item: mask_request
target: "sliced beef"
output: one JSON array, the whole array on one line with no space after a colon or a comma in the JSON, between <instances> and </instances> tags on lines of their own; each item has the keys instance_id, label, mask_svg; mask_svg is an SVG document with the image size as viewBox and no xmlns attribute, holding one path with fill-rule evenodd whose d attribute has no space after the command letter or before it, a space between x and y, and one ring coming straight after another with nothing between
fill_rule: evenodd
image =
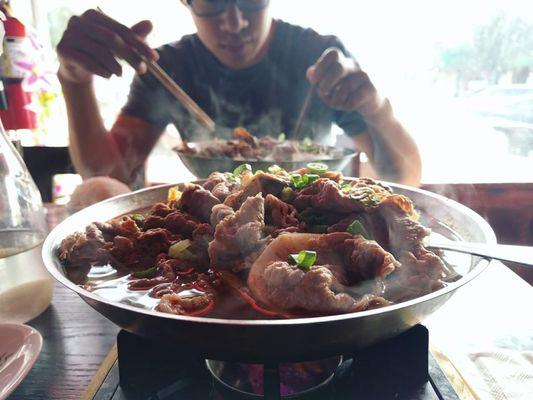
<instances>
[{"instance_id":1,"label":"sliced beef","mask_svg":"<svg viewBox=\"0 0 533 400\"><path fill-rule=\"evenodd\" d=\"M386 299L369 294L356 299L346 293L341 292L342 286L337 280L331 270L323 266L316 266L307 271L303 271L283 261L278 261L269 265L264 272L266 284L266 305L276 310L291 311L304 311L315 314L330 314L355 312L390 304Z\"/></svg>"},{"instance_id":2,"label":"sliced beef","mask_svg":"<svg viewBox=\"0 0 533 400\"><path fill-rule=\"evenodd\" d=\"M431 230L422 226L419 222L415 220L416 216L411 200L404 196L398 195L392 195L383 200L379 205L375 211L378 220L375 224L387 227L387 239L383 239L380 243L384 243L392 253L398 256L402 250L409 250L422 243L423 239L431 233ZM385 222L380 224L379 219Z\"/></svg>"},{"instance_id":3,"label":"sliced beef","mask_svg":"<svg viewBox=\"0 0 533 400\"><path fill-rule=\"evenodd\" d=\"M234 214L234 210L230 207L224 204L218 204L213 207L210 219L210 222L213 227L216 227L220 221L221 221L226 217Z\"/></svg>"},{"instance_id":4,"label":"sliced beef","mask_svg":"<svg viewBox=\"0 0 533 400\"><path fill-rule=\"evenodd\" d=\"M213 172L204 183L203 187L211 192L219 201L223 202L230 194L238 189L241 184L234 179L230 179L230 177L233 178L232 174L228 173Z\"/></svg>"},{"instance_id":5,"label":"sliced beef","mask_svg":"<svg viewBox=\"0 0 533 400\"><path fill-rule=\"evenodd\" d=\"M169 214L164 218L164 227L173 233L178 234L183 238L191 238L193 231L197 228L200 223L198 219L189 214L182 211L176 210Z\"/></svg>"},{"instance_id":6,"label":"sliced beef","mask_svg":"<svg viewBox=\"0 0 533 400\"><path fill-rule=\"evenodd\" d=\"M242 184L240 190L228 196L224 202L227 205L236 210L240 207L247 198L254 196L259 193L264 197L270 194L274 196L279 197L283 189L288 186L288 181L280 176L262 172L256 172L249 180Z\"/></svg>"},{"instance_id":7,"label":"sliced beef","mask_svg":"<svg viewBox=\"0 0 533 400\"><path fill-rule=\"evenodd\" d=\"M309 208L316 210L321 210L332 211L336 213L358 213L365 210L365 205L360 201L351 198L349 194L343 192L338 184L328 179L319 179L300 190L296 192L295 197L292 203L296 209L300 211Z\"/></svg>"},{"instance_id":8,"label":"sliced beef","mask_svg":"<svg viewBox=\"0 0 533 400\"><path fill-rule=\"evenodd\" d=\"M107 262L105 252L99 253L98 250L102 248L106 242L103 234L96 224L88 224L84 232L76 232L68 236L62 240L59 251L59 259L67 265L72 267L89 265L98 262Z\"/></svg>"},{"instance_id":9,"label":"sliced beef","mask_svg":"<svg viewBox=\"0 0 533 400\"><path fill-rule=\"evenodd\" d=\"M264 200L260 193L255 196L248 198L237 211L230 215L228 215L217 224L215 230L215 238L209 245L209 254L211 261L211 267L216 270L223 270L227 269L238 270L246 268L247 264L247 258L261 250L266 242L263 231L264 227Z\"/></svg>"},{"instance_id":10,"label":"sliced beef","mask_svg":"<svg viewBox=\"0 0 533 400\"><path fill-rule=\"evenodd\" d=\"M202 222L209 222L213 206L221 203L212 193L201 186L196 184L187 184L178 203L178 208L183 211L188 213Z\"/></svg>"},{"instance_id":11,"label":"sliced beef","mask_svg":"<svg viewBox=\"0 0 533 400\"><path fill-rule=\"evenodd\" d=\"M265 196L265 224L273 226L280 229L291 227L295 227L299 225L299 222L297 218L297 211L293 206L285 202L270 194Z\"/></svg>"}]
</instances>

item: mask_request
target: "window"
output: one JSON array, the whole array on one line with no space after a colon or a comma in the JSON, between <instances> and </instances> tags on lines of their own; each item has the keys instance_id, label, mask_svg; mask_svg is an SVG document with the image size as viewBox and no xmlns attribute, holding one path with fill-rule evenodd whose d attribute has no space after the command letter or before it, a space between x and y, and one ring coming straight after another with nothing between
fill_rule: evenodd
<instances>
[{"instance_id":1,"label":"window","mask_svg":"<svg viewBox=\"0 0 533 400\"><path fill-rule=\"evenodd\" d=\"M526 0L414 1L393 2L382 0L351 2L336 0L315 2L271 0L272 16L305 26L311 26L321 33L338 35L369 74L380 91L391 99L397 115L404 122L419 144L424 162L423 181L431 183L448 182L533 182L533 27L533 2ZM37 19L46 19L52 44L57 42L69 16L100 4L108 14L128 25L145 18L151 19L156 27L149 41L154 47L195 30L190 18L179 0L128 1L125 8L125 2L94 1L40 0ZM101 104L106 121L112 121L127 95L129 80L126 76L109 82L98 81L97 89L106 100Z\"/></svg>"}]
</instances>

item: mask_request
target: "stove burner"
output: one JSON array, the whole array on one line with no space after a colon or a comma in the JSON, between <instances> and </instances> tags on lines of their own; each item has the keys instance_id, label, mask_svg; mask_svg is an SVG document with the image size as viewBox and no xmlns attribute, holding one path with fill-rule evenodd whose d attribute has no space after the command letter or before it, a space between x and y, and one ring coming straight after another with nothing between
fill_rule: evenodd
<instances>
[{"instance_id":1,"label":"stove burner","mask_svg":"<svg viewBox=\"0 0 533 400\"><path fill-rule=\"evenodd\" d=\"M252 398L284 398L288 399L309 394L329 383L334 376L335 372L342 362L343 356L338 356L322 360L296 363L268 364L250 364L226 362L211 360L206 360L207 368L219 383L236 392L247 395Z\"/></svg>"},{"instance_id":2,"label":"stove burner","mask_svg":"<svg viewBox=\"0 0 533 400\"><path fill-rule=\"evenodd\" d=\"M428 349L428 331L424 326L418 325L403 333L359 351L347 351L343 355L320 361L291 364L266 364L265 376L261 375L262 364L242 364L237 360L226 362L202 359L194 350L155 341L123 331L117 337L118 359L107 372L93 400L140 400L144 399L161 400L209 400L298 399L373 400L377 399L412 400L460 400ZM296 369L302 371L323 369L311 379L295 379L292 373Z\"/></svg>"}]
</instances>

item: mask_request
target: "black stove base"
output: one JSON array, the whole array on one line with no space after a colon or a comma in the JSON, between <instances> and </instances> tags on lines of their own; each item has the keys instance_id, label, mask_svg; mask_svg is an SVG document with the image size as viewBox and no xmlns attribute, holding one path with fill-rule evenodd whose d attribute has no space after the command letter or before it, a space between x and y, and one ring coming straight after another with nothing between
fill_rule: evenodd
<instances>
[{"instance_id":1,"label":"black stove base","mask_svg":"<svg viewBox=\"0 0 533 400\"><path fill-rule=\"evenodd\" d=\"M344 354L345 360L336 372L330 383L304 396L290 397L292 399L378 400L382 399L407 400L460 400L435 360L428 350L428 332L425 327L418 325L406 332L393 338L353 354ZM240 394L230 390L217 382L210 374L205 365L205 361L183 356L178 347L170 349L165 345L121 331L117 337L118 351L118 360L113 366L93 399L98 400L168 400L172 399L181 400L235 400L260 398ZM272 399L279 398L275 394Z\"/></svg>"}]
</instances>

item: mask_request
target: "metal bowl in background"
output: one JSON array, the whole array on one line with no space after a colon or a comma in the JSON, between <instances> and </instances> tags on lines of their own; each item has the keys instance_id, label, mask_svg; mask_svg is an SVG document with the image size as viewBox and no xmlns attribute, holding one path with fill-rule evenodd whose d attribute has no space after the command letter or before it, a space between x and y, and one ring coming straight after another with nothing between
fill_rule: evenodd
<instances>
[{"instance_id":1,"label":"metal bowl in background","mask_svg":"<svg viewBox=\"0 0 533 400\"><path fill-rule=\"evenodd\" d=\"M309 162L319 162L327 165L329 170L336 171L342 171L354 159L355 168L350 172L349 176L358 176L359 157L359 153L349 149L330 146L324 146L332 157L325 159L321 158L307 159L304 161L271 161L257 160L235 159L226 157L214 158L189 154L178 149L176 151L183 163L190 171L194 175L199 179L206 179L213 171L231 172L240 165L246 163L251 165L253 171L262 170L266 171L271 166L275 164L288 171L292 171L300 168L304 168ZM208 142L187 142L187 145L192 148L200 148Z\"/></svg>"},{"instance_id":2,"label":"metal bowl in background","mask_svg":"<svg viewBox=\"0 0 533 400\"><path fill-rule=\"evenodd\" d=\"M122 328L134 334L179 344L182 349L210 359L249 362L288 362L330 357L357 350L402 333L425 319L446 302L457 289L477 276L489 264L488 260L464 254L455 259L463 276L457 281L435 292L402 303L363 312L319 317L276 320L244 320L183 316L163 313L105 299L80 287L66 278L63 266L57 256L57 251L63 238L76 231L83 230L86 225L94 221L104 221L166 200L169 187L174 185L163 185L116 197L94 205L80 211L67 218L52 231L45 241L42 255L48 271L61 283L78 294L97 311ZM396 192L407 195L413 200L420 215L421 223L430 228L437 234L452 240L461 240L475 242L496 243L495 234L487 222L472 210L450 199L422 190L393 184L389 184ZM451 253L452 259L458 255Z\"/></svg>"}]
</instances>

